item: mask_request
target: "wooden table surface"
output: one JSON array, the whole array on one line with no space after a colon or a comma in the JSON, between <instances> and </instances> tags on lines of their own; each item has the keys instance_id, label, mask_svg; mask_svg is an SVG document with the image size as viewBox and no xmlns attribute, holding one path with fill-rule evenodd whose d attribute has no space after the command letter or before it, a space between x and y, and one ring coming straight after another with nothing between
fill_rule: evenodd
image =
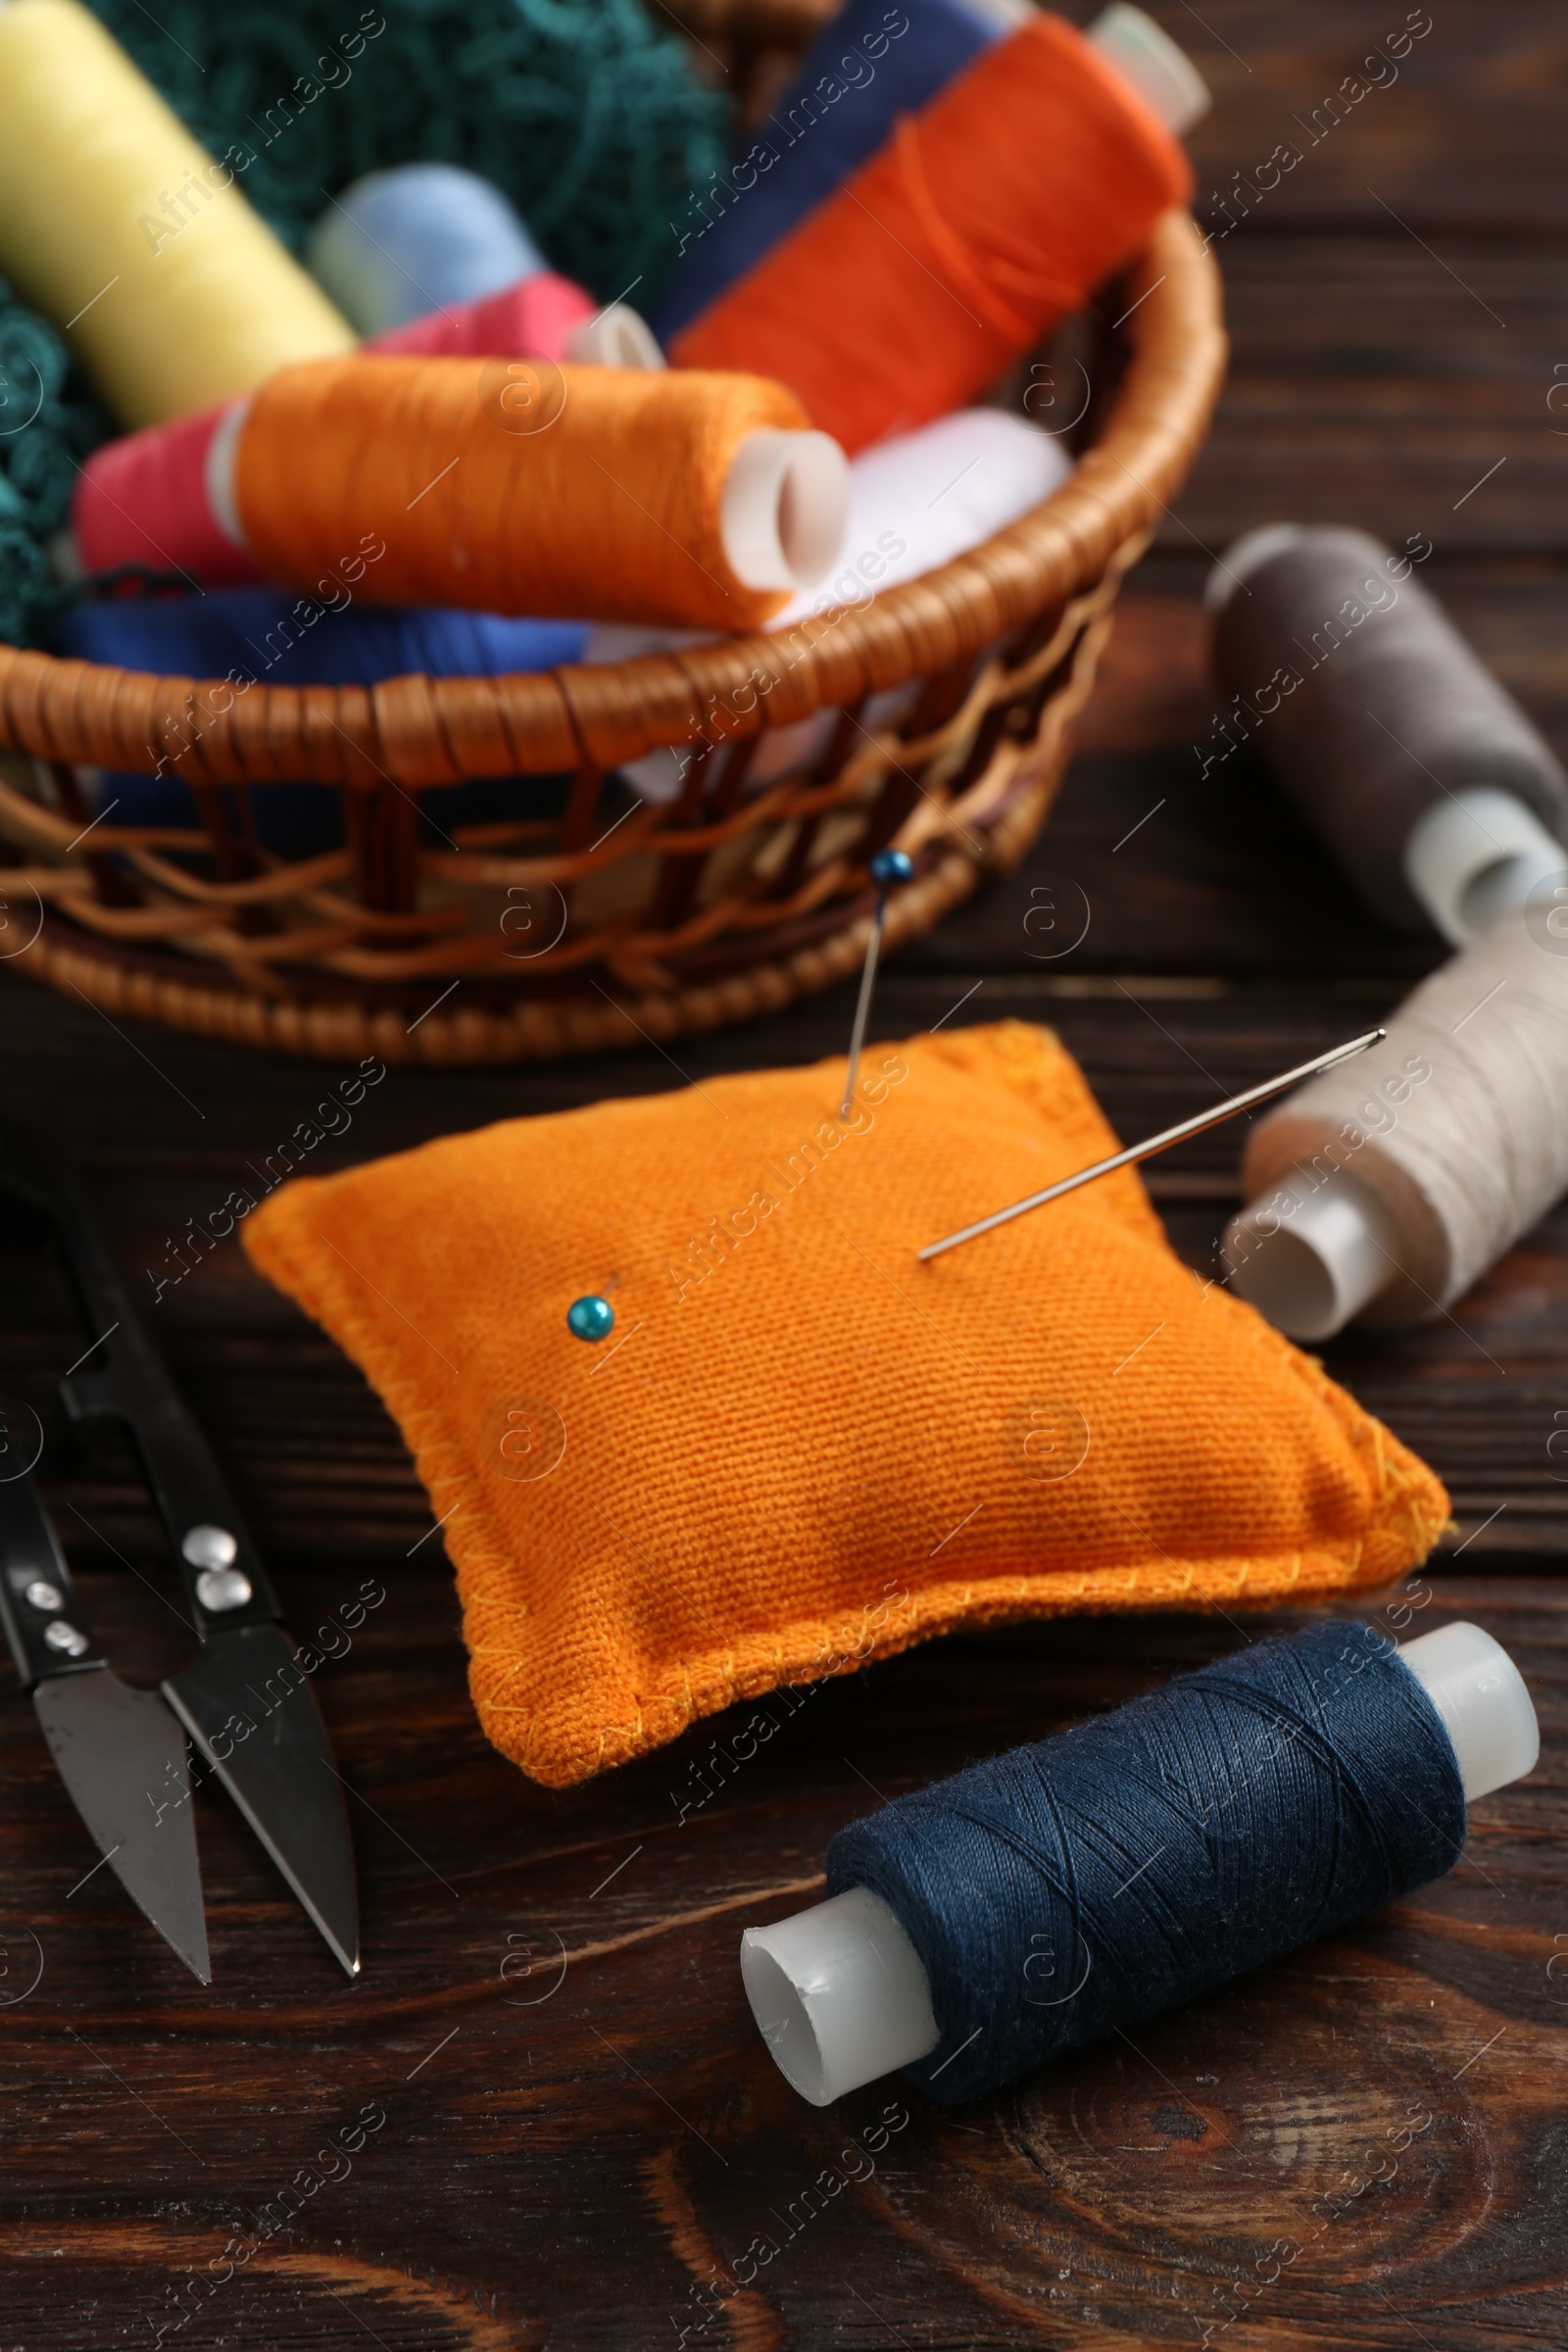
<instances>
[{"instance_id":1,"label":"wooden table surface","mask_svg":"<svg viewBox=\"0 0 1568 2352\"><path fill-rule=\"evenodd\" d=\"M1473 2348L1568 2344L1568 1808L1562 1794L1568 1714L1568 1213L1558 1212L1436 1326L1330 1348L1330 1367L1449 1481L1459 1532L1409 1596L1422 1626L1471 1614L1514 1649L1542 1711L1540 1772L1475 1809L1465 1860L1447 1881L1217 1997L968 2111L941 2113L892 2082L816 2112L783 2084L749 2020L735 1959L740 1929L796 1907L833 1831L868 1802L1120 1699L1236 1642L1228 1622L1161 1616L942 1642L827 1687L684 1829L668 1796L724 1722L576 1792L542 1791L487 1747L470 1710L451 1579L400 1439L354 1370L225 1245L159 1307L161 1336L221 1451L301 1636L378 1585L386 1592L317 1686L351 1796L364 1908L364 1976L347 1984L223 1799L200 1800L215 1984L201 1993L101 1871L14 1681L0 1701L0 2352L120 2347L502 2348L1157 2346ZM1213 708L1197 597L1209 554L1248 525L1289 514L1433 538L1428 581L1566 751L1568 332L1568 20L1546 0L1440 0L1396 74L1327 121L1323 102L1407 13L1362 0L1154 0L1218 99L1194 140L1201 200L1227 277L1237 364L1211 445L1130 591L1059 810L1023 872L982 894L885 972L876 1025L887 1035L1014 1013L1055 1024L1125 1135L1144 1132L1369 1023L1438 954L1380 932L1245 755L1198 780ZM311 1108L330 1071L126 1025L9 976L0 981L0 1101L84 1161L133 1279ZM481 1121L841 1049L852 1002L846 989L745 1031L575 1068L391 1073L335 1146L336 1165ZM146 1496L118 1444L51 1439L44 1485L92 1615L127 1679L151 1684L189 1649ZM0 1389L49 1414L54 1381L86 1343L40 1236L11 1220L0 1234ZM1236 1198L1240 1136L1227 1128L1158 1164L1151 1184L1179 1249L1205 1267ZM1302 158L1271 193L1231 192L1286 139ZM1088 932L1051 958L1039 907Z\"/></svg>"}]
</instances>

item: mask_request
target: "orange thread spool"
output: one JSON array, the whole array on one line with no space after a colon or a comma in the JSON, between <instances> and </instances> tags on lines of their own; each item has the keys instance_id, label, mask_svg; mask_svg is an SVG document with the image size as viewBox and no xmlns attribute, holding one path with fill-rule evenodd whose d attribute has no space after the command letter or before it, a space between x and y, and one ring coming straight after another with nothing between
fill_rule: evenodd
<instances>
[{"instance_id":1,"label":"orange thread spool","mask_svg":"<svg viewBox=\"0 0 1568 2352\"><path fill-rule=\"evenodd\" d=\"M372 534L386 547L365 575L361 592L378 602L461 606L510 614L640 619L739 630L761 623L786 602L785 588L748 586L726 555L724 495L749 435L800 434L843 471L843 458L812 432L793 394L758 377L556 366L550 362L360 356L284 368L255 394L234 447L232 499L244 539L270 577L304 587ZM819 560L824 570L835 556L842 514Z\"/></svg>"},{"instance_id":2,"label":"orange thread spool","mask_svg":"<svg viewBox=\"0 0 1568 2352\"><path fill-rule=\"evenodd\" d=\"M877 155L674 341L671 355L679 368L756 370L792 387L814 421L853 454L896 430L905 432L969 401L1015 357L1083 304L1096 285L1130 258L1161 212L1191 200L1192 176L1183 150L1132 84L1068 24L1044 14L985 53L918 116L906 117Z\"/></svg>"}]
</instances>

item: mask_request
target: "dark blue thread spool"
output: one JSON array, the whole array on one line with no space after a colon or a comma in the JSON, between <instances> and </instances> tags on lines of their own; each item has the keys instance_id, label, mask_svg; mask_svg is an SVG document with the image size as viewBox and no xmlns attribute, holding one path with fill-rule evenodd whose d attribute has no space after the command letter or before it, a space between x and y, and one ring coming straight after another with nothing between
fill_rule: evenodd
<instances>
[{"instance_id":1,"label":"dark blue thread spool","mask_svg":"<svg viewBox=\"0 0 1568 2352\"><path fill-rule=\"evenodd\" d=\"M754 2011L784 2073L816 2104L897 2066L944 2105L971 2100L1114 2031L1200 1996L1447 1872L1464 1844L1466 1801L1531 1770L1540 1743L1528 1693L1506 1653L1477 1627L1450 1625L1400 1651L1384 1636L1352 1620L1255 1644L1057 1737L980 1765L847 1827L828 1847L828 1902L743 1939L742 1964Z\"/></svg>"}]
</instances>

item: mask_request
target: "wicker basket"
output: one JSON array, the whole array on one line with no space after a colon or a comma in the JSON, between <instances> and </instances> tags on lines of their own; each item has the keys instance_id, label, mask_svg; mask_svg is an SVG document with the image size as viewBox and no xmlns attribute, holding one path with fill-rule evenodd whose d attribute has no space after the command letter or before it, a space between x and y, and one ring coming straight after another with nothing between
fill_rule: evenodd
<instances>
[{"instance_id":1,"label":"wicker basket","mask_svg":"<svg viewBox=\"0 0 1568 2352\"><path fill-rule=\"evenodd\" d=\"M1203 434L1224 368L1217 271L1185 214L1165 216L1115 294L1125 320L1096 375L1115 384L1073 477L1038 510L967 556L919 580L794 628L605 666L479 679L398 678L365 689L202 686L0 647L0 745L31 759L0 762L0 854L13 965L112 1012L300 1054L452 1063L554 1056L663 1040L775 1009L853 971L863 957L873 901L866 861L889 843L910 852L915 876L888 905L889 946L928 928L987 872L1015 865L1047 817L1123 577L1187 470ZM205 832L91 824L76 766L151 769L148 746L173 740ZM437 784L520 775L570 777L549 815L455 829L450 848L421 837L420 793ZM291 863L257 845L249 801L270 783L306 779L339 788L344 847ZM638 806L616 771L641 753L671 744L697 746L677 801ZM747 789L761 735L822 710L841 714L798 764ZM867 733L859 717L869 696L915 682L900 725Z\"/></svg>"}]
</instances>

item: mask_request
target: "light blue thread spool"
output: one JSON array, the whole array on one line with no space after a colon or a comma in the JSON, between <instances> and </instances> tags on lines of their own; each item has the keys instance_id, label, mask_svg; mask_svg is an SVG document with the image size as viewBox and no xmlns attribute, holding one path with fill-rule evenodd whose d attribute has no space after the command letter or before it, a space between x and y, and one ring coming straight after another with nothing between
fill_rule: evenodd
<instances>
[{"instance_id":1,"label":"light blue thread spool","mask_svg":"<svg viewBox=\"0 0 1568 2352\"><path fill-rule=\"evenodd\" d=\"M490 181L454 166L416 163L372 173L347 187L317 220L305 256L313 273L362 336L380 333L435 311L477 300L548 268L508 198Z\"/></svg>"}]
</instances>

